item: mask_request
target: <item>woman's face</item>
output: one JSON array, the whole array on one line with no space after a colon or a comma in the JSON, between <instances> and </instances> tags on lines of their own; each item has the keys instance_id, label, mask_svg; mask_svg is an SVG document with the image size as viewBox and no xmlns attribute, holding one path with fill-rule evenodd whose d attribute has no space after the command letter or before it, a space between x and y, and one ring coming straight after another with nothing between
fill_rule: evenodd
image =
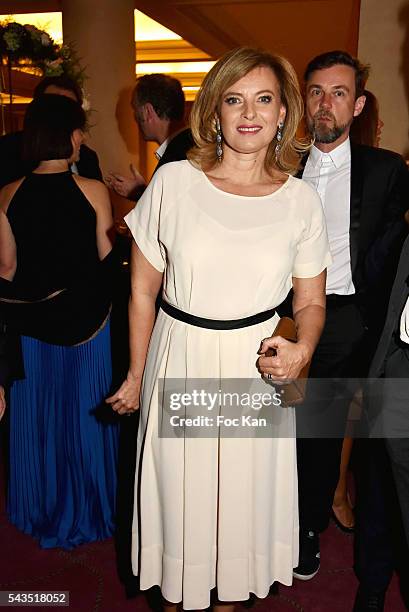
<instances>
[{"instance_id":1,"label":"woman's face","mask_svg":"<svg viewBox=\"0 0 409 612\"><path fill-rule=\"evenodd\" d=\"M254 69L235 83L224 92L221 102L220 121L223 135L224 145L239 153L256 153L267 149L274 137L279 123L285 120L285 109L281 101L278 80L270 68L262 66Z\"/></svg>"}]
</instances>

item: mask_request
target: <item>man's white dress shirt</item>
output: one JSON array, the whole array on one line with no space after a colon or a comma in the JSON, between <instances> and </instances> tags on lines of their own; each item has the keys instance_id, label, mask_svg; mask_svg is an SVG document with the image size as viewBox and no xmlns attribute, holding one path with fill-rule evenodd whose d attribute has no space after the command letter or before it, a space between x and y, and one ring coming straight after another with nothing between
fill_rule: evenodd
<instances>
[{"instance_id":1,"label":"man's white dress shirt","mask_svg":"<svg viewBox=\"0 0 409 612\"><path fill-rule=\"evenodd\" d=\"M326 294L350 295L355 293L352 277L350 255L350 242L349 238L350 220L351 163L351 156L350 143L349 138L329 153L323 153L316 146L312 146L303 174L303 179L313 187L320 195L324 210L327 226L330 249L333 260L327 271Z\"/></svg>"},{"instance_id":2,"label":"man's white dress shirt","mask_svg":"<svg viewBox=\"0 0 409 612\"><path fill-rule=\"evenodd\" d=\"M162 158L168 145L170 141L170 138L168 138L156 149L154 154L158 161Z\"/></svg>"},{"instance_id":3,"label":"man's white dress shirt","mask_svg":"<svg viewBox=\"0 0 409 612\"><path fill-rule=\"evenodd\" d=\"M156 149L155 153L154 153L158 161L160 161L164 154L170 142L179 134L187 128L184 127L178 130L169 137Z\"/></svg>"}]
</instances>

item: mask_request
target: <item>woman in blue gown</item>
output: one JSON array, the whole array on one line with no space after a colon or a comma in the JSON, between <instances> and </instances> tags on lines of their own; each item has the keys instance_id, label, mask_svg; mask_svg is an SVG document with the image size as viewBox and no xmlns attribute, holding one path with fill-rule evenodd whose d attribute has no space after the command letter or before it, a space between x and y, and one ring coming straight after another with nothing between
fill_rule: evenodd
<instances>
[{"instance_id":1,"label":"woman in blue gown","mask_svg":"<svg viewBox=\"0 0 409 612\"><path fill-rule=\"evenodd\" d=\"M111 387L110 309L109 272L112 246L111 237L113 222L108 192L102 183L72 174L69 166L77 160L85 126L85 115L79 104L63 96L47 94L33 101L27 109L24 132L24 153L26 158L39 164L30 175L6 186L0 192L0 318L5 320L9 332L20 335L25 377L14 382L10 396L10 473L8 503L9 520L19 529L35 537L43 548L60 546L68 549L83 543L108 537L113 534L116 487L117 425L103 402Z\"/></svg>"}]
</instances>

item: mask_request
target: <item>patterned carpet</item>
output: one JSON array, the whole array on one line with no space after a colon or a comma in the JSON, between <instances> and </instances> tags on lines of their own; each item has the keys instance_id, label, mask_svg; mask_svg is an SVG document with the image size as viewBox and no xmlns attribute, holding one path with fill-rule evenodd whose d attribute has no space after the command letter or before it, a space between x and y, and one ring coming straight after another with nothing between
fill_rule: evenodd
<instances>
[{"instance_id":1,"label":"patterned carpet","mask_svg":"<svg viewBox=\"0 0 409 612\"><path fill-rule=\"evenodd\" d=\"M144 593L130 599L126 599L123 587L118 578L114 543L112 539L80 547L70 552L55 549L42 551L31 537L21 533L8 523L5 512L4 487L0 464L0 591L11 590L46 590L70 592L70 605L68 609L74 612L148 612L152 610ZM322 564L319 574L310 582L295 581L292 587L280 586L278 594L256 603L252 610L263 612L351 612L357 584L352 568L352 537L343 534L332 523L321 539L321 552ZM385 612L404 612L407 608L403 605L399 592L396 576L387 594ZM240 604L238 611L245 612Z\"/></svg>"}]
</instances>

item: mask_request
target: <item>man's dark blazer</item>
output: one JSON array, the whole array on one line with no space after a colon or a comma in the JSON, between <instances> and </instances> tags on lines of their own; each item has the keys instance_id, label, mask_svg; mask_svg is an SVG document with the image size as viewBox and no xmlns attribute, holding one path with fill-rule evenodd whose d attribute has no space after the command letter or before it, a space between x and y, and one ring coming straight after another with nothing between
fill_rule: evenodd
<instances>
[{"instance_id":1,"label":"man's dark blazer","mask_svg":"<svg viewBox=\"0 0 409 612\"><path fill-rule=\"evenodd\" d=\"M19 179L33 171L36 167L30 162L24 161L22 157L23 141L23 131L8 134L0 138L0 188L9 183ZM86 145L82 145L80 149L80 159L76 164L79 174L84 177L93 179L102 180L102 174L99 165L97 154Z\"/></svg>"},{"instance_id":2,"label":"man's dark blazer","mask_svg":"<svg viewBox=\"0 0 409 612\"><path fill-rule=\"evenodd\" d=\"M193 137L189 128L186 128L177 134L171 139L157 165L154 170L154 173L162 166L167 163L184 160L187 158L187 153L194 145ZM147 187L143 185L136 188L128 198L134 201L138 201Z\"/></svg>"},{"instance_id":3,"label":"man's dark blazer","mask_svg":"<svg viewBox=\"0 0 409 612\"><path fill-rule=\"evenodd\" d=\"M352 277L358 301L366 326L373 331L373 342L379 337L386 314L388 300L403 242L407 232L407 226L404 220L404 214L409 207L409 171L401 156L393 152L377 148L351 143L351 186L350 209L350 254ZM290 314L288 299L280 309L280 314ZM303 167L297 175L302 178ZM304 157L303 164L304 168L308 157Z\"/></svg>"},{"instance_id":4,"label":"man's dark blazer","mask_svg":"<svg viewBox=\"0 0 409 612\"><path fill-rule=\"evenodd\" d=\"M103 178L99 163L98 157L96 152L85 144L80 146L80 153L78 162L76 163L79 175L86 178L95 179L103 182Z\"/></svg>"},{"instance_id":5,"label":"man's dark blazer","mask_svg":"<svg viewBox=\"0 0 409 612\"><path fill-rule=\"evenodd\" d=\"M379 333L382 328L392 285L403 242L407 233L407 227L403 215L409 207L409 173L406 165L401 156L390 151L351 143L351 188L350 211L350 248L352 277L358 300L368 326L376 326Z\"/></svg>"},{"instance_id":6,"label":"man's dark blazer","mask_svg":"<svg viewBox=\"0 0 409 612\"><path fill-rule=\"evenodd\" d=\"M394 333L399 329L400 319L403 309L409 296L409 236L405 242L402 251L396 276L393 286L390 298L385 324L373 359L371 365L369 373L369 378L376 378L381 377L384 373L385 363Z\"/></svg>"},{"instance_id":7,"label":"man's dark blazer","mask_svg":"<svg viewBox=\"0 0 409 612\"><path fill-rule=\"evenodd\" d=\"M164 164L171 162L185 160L188 151L194 146L194 142L191 133L190 129L186 128L171 139L163 155L156 166L155 171Z\"/></svg>"}]
</instances>

